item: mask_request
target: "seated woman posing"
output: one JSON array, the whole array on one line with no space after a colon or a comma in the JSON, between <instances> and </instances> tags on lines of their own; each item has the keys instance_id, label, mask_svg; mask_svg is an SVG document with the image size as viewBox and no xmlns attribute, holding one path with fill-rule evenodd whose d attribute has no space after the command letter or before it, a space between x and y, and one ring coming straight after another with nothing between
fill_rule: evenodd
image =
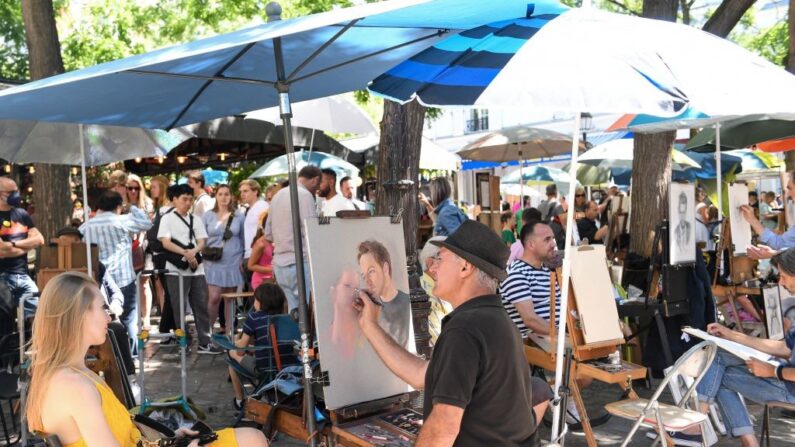
<instances>
[{"instance_id":1,"label":"seated woman posing","mask_svg":"<svg viewBox=\"0 0 795 447\"><path fill-rule=\"evenodd\" d=\"M105 302L95 282L85 274L67 271L50 280L43 291L33 325L31 383L26 415L32 430L50 435L56 435L64 446L109 447L135 447L141 436L127 410L101 378L86 367L85 357L90 346L104 344L110 319ZM263 447L269 445L262 433L252 429L226 429L218 432L218 440L209 445L216 447L252 446ZM193 433L181 429L177 435L185 436ZM198 447L198 440L194 440L189 447Z\"/></svg>"},{"instance_id":2,"label":"seated woman posing","mask_svg":"<svg viewBox=\"0 0 795 447\"><path fill-rule=\"evenodd\" d=\"M239 348L244 348L251 345L258 346L270 346L270 316L283 313L286 300L285 294L279 285L272 283L263 283L258 286L254 292L254 310L248 314L242 328L242 333L235 338L234 343ZM229 351L229 356L236 361L250 374L255 375L258 370L263 371L269 367L269 360L272 353L266 350L256 350L254 356L238 351ZM242 407L242 402L245 396L241 381L234 369L229 366L229 371L235 394L233 405L239 411Z\"/></svg>"}]
</instances>

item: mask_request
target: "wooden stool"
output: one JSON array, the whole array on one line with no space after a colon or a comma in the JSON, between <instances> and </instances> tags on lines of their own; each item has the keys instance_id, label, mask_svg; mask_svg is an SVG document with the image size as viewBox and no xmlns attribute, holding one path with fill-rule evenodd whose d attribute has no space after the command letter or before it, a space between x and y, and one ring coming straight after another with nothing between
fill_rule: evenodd
<instances>
[{"instance_id":1,"label":"wooden stool","mask_svg":"<svg viewBox=\"0 0 795 447\"><path fill-rule=\"evenodd\" d=\"M770 402L766 402L764 407L763 420L760 436L760 445L766 446L770 446L770 436L769 432L770 424L770 408L778 408L790 410L795 410L795 404L791 404L783 402L772 401Z\"/></svg>"},{"instance_id":2,"label":"wooden stool","mask_svg":"<svg viewBox=\"0 0 795 447\"><path fill-rule=\"evenodd\" d=\"M222 293L221 297L227 307L228 304L229 316L229 320L226 325L227 329L227 334L232 341L233 339L234 325L236 321L236 308L235 304L238 298L252 298L255 294L252 292L232 292L228 293Z\"/></svg>"}]
</instances>

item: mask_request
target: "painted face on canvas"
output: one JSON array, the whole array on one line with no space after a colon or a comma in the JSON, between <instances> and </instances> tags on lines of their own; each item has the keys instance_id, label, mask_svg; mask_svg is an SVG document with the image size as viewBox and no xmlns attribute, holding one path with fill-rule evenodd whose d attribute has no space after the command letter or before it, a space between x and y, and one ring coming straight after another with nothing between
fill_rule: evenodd
<instances>
[{"instance_id":1,"label":"painted face on canvas","mask_svg":"<svg viewBox=\"0 0 795 447\"><path fill-rule=\"evenodd\" d=\"M379 296L383 297L383 293L387 287L389 282L391 282L391 278L388 272L388 264L379 264L375 258L371 253L364 253L359 259L360 272L368 290L372 291Z\"/></svg>"}]
</instances>

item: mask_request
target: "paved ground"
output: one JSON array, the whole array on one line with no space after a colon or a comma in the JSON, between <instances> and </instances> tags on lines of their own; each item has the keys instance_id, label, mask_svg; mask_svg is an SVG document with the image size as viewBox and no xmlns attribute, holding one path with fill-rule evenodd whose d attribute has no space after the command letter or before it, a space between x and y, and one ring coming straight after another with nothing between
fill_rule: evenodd
<instances>
[{"instance_id":1,"label":"paved ground","mask_svg":"<svg viewBox=\"0 0 795 447\"><path fill-rule=\"evenodd\" d=\"M229 426L235 419L232 404L232 388L227 379L227 374L223 355L210 356L193 354L188 356L188 394L202 408L207 412L207 422L214 427ZM178 352L176 348L161 348L155 343L150 343L146 350L146 394L155 398L178 394L180 373ZM595 384L590 388L584 391L584 397L592 417L602 413L601 409L604 404L616 400L620 397L620 390L616 387ZM594 428L599 446L620 445L631 425L628 421L612 418L605 424ZM795 445L795 419L784 418L779 411L775 410L772 415L772 429L773 445ZM567 438L566 446L586 446L586 441L581 433L572 433ZM650 446L650 440L641 434L636 436L630 446ZM751 404L750 409L757 418L757 433L761 424L762 406ZM279 438L273 445L280 446L295 446L303 444L291 439ZM738 445L736 441L723 437L717 445L722 446ZM654 391L639 387L638 392L643 396L650 395ZM550 429L542 426L542 438L548 438Z\"/></svg>"}]
</instances>

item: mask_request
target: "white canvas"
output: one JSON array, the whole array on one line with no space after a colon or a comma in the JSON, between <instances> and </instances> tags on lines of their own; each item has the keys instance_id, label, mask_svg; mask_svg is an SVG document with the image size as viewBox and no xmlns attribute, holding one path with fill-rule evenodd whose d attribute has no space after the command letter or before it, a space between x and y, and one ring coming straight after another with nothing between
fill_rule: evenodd
<instances>
[{"instance_id":1,"label":"white canvas","mask_svg":"<svg viewBox=\"0 0 795 447\"><path fill-rule=\"evenodd\" d=\"M739 209L741 205L748 205L748 188L746 184L738 183L728 185L729 214L732 242L734 245L734 255L746 254L747 247L751 245L751 240L752 236L750 224L743 218Z\"/></svg>"},{"instance_id":2,"label":"white canvas","mask_svg":"<svg viewBox=\"0 0 795 447\"><path fill-rule=\"evenodd\" d=\"M620 231L625 228L624 233L628 233L630 225L629 218L631 214L631 203L630 196L621 196L613 197L610 202L610 207L608 216L610 225L615 218L617 217L615 216L619 209L619 203L621 206L622 213L626 213L626 216L621 216L616 225L617 231ZM624 222L626 219L626 226Z\"/></svg>"},{"instance_id":3,"label":"white canvas","mask_svg":"<svg viewBox=\"0 0 795 447\"><path fill-rule=\"evenodd\" d=\"M584 338L586 344L623 339L613 288L606 260L606 250L604 245L574 247L571 256L571 275L579 317Z\"/></svg>"},{"instance_id":4,"label":"white canvas","mask_svg":"<svg viewBox=\"0 0 795 447\"><path fill-rule=\"evenodd\" d=\"M330 385L324 388L326 406L332 409L401 394L412 390L407 384L389 371L361 332L353 304L356 288L379 290L379 283L384 283L386 269L378 269L357 260L359 244L365 241L379 241L389 253L394 288L405 295L398 299L406 305L399 308L399 316L385 321L387 302L382 309L381 326L411 352L415 352L413 327L411 323L410 301L405 297L409 292L402 224L392 224L389 217L374 217L366 219L344 219L332 218L329 224L321 225L314 219L305 220L314 307L315 324L317 329L321 369L328 372ZM389 315L398 315L390 310Z\"/></svg>"},{"instance_id":5,"label":"white canvas","mask_svg":"<svg viewBox=\"0 0 795 447\"><path fill-rule=\"evenodd\" d=\"M695 196L693 184L671 183L669 190L669 260L671 265L691 263L695 262L696 251L695 230Z\"/></svg>"},{"instance_id":6,"label":"white canvas","mask_svg":"<svg viewBox=\"0 0 795 447\"><path fill-rule=\"evenodd\" d=\"M781 304L781 299L790 295L784 287L780 285L776 287L768 287L763 289L763 293L765 308L764 310L766 319L768 334L768 338L774 340L782 340L784 337L784 333Z\"/></svg>"}]
</instances>

